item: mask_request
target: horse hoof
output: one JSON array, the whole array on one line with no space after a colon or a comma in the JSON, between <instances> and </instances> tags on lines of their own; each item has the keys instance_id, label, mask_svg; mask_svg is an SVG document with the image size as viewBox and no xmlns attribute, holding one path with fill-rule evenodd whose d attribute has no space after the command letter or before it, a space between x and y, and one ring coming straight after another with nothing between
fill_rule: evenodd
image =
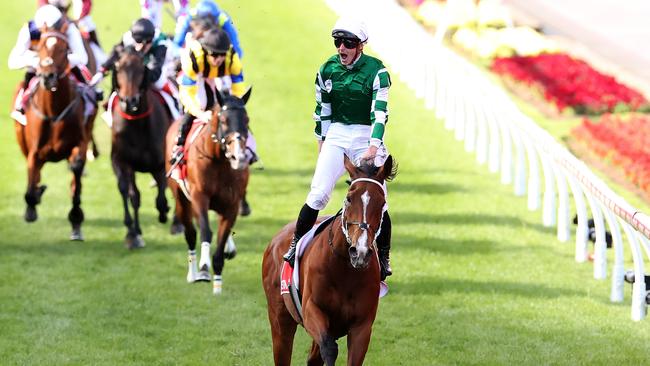
<instances>
[{"instance_id":1,"label":"horse hoof","mask_svg":"<svg viewBox=\"0 0 650 366\"><path fill-rule=\"evenodd\" d=\"M237 253L236 250L234 250L230 252L224 252L224 258L228 260L230 260L234 259Z\"/></svg>"},{"instance_id":2,"label":"horse hoof","mask_svg":"<svg viewBox=\"0 0 650 366\"><path fill-rule=\"evenodd\" d=\"M171 225L170 230L171 235L176 235L181 234L184 232L184 228L183 224L179 223L175 223Z\"/></svg>"},{"instance_id":3,"label":"horse hoof","mask_svg":"<svg viewBox=\"0 0 650 366\"><path fill-rule=\"evenodd\" d=\"M197 274L195 278L194 277L194 282L210 282L210 272L205 270L200 270Z\"/></svg>"},{"instance_id":4,"label":"horse hoof","mask_svg":"<svg viewBox=\"0 0 650 366\"><path fill-rule=\"evenodd\" d=\"M80 229L73 229L71 234L70 236L70 240L73 241L84 241L84 238L82 233Z\"/></svg>"},{"instance_id":5,"label":"horse hoof","mask_svg":"<svg viewBox=\"0 0 650 366\"><path fill-rule=\"evenodd\" d=\"M232 235L230 235L227 240L224 250L224 258L225 258L229 260L233 259L236 255L236 248Z\"/></svg>"},{"instance_id":6,"label":"horse hoof","mask_svg":"<svg viewBox=\"0 0 650 366\"><path fill-rule=\"evenodd\" d=\"M127 235L126 242L126 247L131 250L145 247L145 243L141 235L139 234L135 236L133 236Z\"/></svg>"},{"instance_id":7,"label":"horse hoof","mask_svg":"<svg viewBox=\"0 0 650 366\"><path fill-rule=\"evenodd\" d=\"M239 215L243 217L249 216L250 215L252 211L249 204L245 201L243 200L240 204Z\"/></svg>"},{"instance_id":8,"label":"horse hoof","mask_svg":"<svg viewBox=\"0 0 650 366\"><path fill-rule=\"evenodd\" d=\"M168 220L168 219L166 214L160 213L158 219L159 223L163 223L163 224L167 222Z\"/></svg>"},{"instance_id":9,"label":"horse hoof","mask_svg":"<svg viewBox=\"0 0 650 366\"><path fill-rule=\"evenodd\" d=\"M24 218L26 222L33 222L37 220L37 212L35 207L27 207L26 212L25 210Z\"/></svg>"}]
</instances>

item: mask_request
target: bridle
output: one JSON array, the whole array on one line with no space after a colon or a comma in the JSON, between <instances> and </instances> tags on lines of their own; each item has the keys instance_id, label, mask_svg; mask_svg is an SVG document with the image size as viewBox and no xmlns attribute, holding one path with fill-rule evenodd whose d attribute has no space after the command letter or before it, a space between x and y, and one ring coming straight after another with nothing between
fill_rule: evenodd
<instances>
[{"instance_id":1,"label":"bridle","mask_svg":"<svg viewBox=\"0 0 650 366\"><path fill-rule=\"evenodd\" d=\"M45 122L54 122L62 120L70 113L80 100L79 94L76 94L75 98L57 115L47 115L40 110L35 102L36 94L30 99L30 103L33 108L33 110L38 116L41 119ZM49 31L42 34L42 42L45 43L48 38L54 37L64 41L66 45L66 49L69 48L68 38L62 33L54 31ZM66 68L65 72L61 73L50 73L56 76L59 81L69 74L71 68ZM46 74L40 72L36 73L40 80L41 86L47 89L45 82ZM46 66L52 65L54 61L49 56L46 59L39 61L39 66L44 62L50 62ZM56 87L52 91L56 91Z\"/></svg>"},{"instance_id":2,"label":"bridle","mask_svg":"<svg viewBox=\"0 0 650 366\"><path fill-rule=\"evenodd\" d=\"M221 119L226 117L223 112L230 110L245 110L244 106L233 105L225 104L217 114L217 123L216 130L211 135L212 141L220 145L220 149L223 154L226 150L227 138L232 135L234 140L238 140L244 143L246 142L247 136L238 131L234 131L227 134L223 131L222 122L225 122Z\"/></svg>"},{"instance_id":3,"label":"bridle","mask_svg":"<svg viewBox=\"0 0 650 366\"><path fill-rule=\"evenodd\" d=\"M143 78L141 84L138 89L138 91L135 95L128 97L122 97L119 92L117 93L118 101L117 111L120 116L128 121L142 119L148 117L153 111L153 103L149 103L147 110L141 113L135 114L131 114L129 110L124 110L121 105L122 102L128 104L128 101L123 98L132 98L136 101L137 105L137 110L139 111L141 106L142 100L147 98L146 89L146 82L147 78L146 71L146 67L144 67L144 73Z\"/></svg>"},{"instance_id":4,"label":"bridle","mask_svg":"<svg viewBox=\"0 0 650 366\"><path fill-rule=\"evenodd\" d=\"M367 231L370 227L366 219L365 214L362 221L346 221L345 216L345 211L347 204L344 202L343 208L341 210L341 228L344 235L348 246L352 246L352 241L349 235L348 225L354 225L358 226L360 230ZM350 183L350 189L355 183L362 182L369 182L374 184L380 187L386 198L387 194L386 190L383 184L373 179L367 178L357 178ZM383 218L383 214L386 210L387 204L385 203L382 209L382 212L378 229L375 233L372 243L373 249L377 250L376 249L376 238L380 235ZM330 239L330 246L334 246L333 245Z\"/></svg>"},{"instance_id":5,"label":"bridle","mask_svg":"<svg viewBox=\"0 0 650 366\"><path fill-rule=\"evenodd\" d=\"M55 31L48 31L41 35L42 42L45 44L47 39L53 37L62 40L66 45L66 49L69 49L69 42L67 37L62 33ZM69 74L71 68L66 68L66 70L62 73L57 72L52 74L56 75L58 81L62 79ZM44 61L48 64L43 66L51 66L54 62L51 57L47 58L39 61L39 67ZM36 75L40 78L41 83L44 85L46 75L39 71Z\"/></svg>"}]
</instances>

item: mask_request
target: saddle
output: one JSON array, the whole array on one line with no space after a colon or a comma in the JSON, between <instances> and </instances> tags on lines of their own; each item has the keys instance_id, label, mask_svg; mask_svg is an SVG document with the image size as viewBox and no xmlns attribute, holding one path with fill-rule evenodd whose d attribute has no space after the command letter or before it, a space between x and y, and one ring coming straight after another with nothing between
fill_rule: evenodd
<instances>
[{"instance_id":1,"label":"saddle","mask_svg":"<svg viewBox=\"0 0 650 366\"><path fill-rule=\"evenodd\" d=\"M188 200L191 201L190 190L190 184L187 180L187 166L184 159L180 162L172 167L171 168L167 175L176 181ZM184 150L188 152L190 148L203 129L208 125L208 122L203 120L195 119L193 122L184 145Z\"/></svg>"},{"instance_id":2,"label":"saddle","mask_svg":"<svg viewBox=\"0 0 650 366\"><path fill-rule=\"evenodd\" d=\"M328 227L341 212L340 210L336 215L330 216L315 226L299 240L296 246L296 256L293 269L287 262L283 261L282 265L280 283L280 293L288 310L296 322L302 324L303 317L301 304L302 296L299 289L299 270L300 260L306 249L311 245L314 237L318 235Z\"/></svg>"}]
</instances>

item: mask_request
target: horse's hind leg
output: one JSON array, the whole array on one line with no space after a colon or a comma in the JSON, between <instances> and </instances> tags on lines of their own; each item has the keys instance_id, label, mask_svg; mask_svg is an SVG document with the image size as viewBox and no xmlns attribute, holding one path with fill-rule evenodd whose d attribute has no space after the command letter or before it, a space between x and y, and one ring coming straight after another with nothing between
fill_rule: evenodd
<instances>
[{"instance_id":1,"label":"horse's hind leg","mask_svg":"<svg viewBox=\"0 0 650 366\"><path fill-rule=\"evenodd\" d=\"M313 341L312 342L312 346L309 353L307 363L308 366L321 366L325 364L321 355L320 348L317 342Z\"/></svg>"},{"instance_id":2,"label":"horse's hind leg","mask_svg":"<svg viewBox=\"0 0 650 366\"><path fill-rule=\"evenodd\" d=\"M158 221L161 223L167 223L167 216L169 209L168 203L165 194L165 190L167 186L167 180L164 169L160 169L160 170L152 174L155 180L157 185L158 193L156 199L156 207L159 213Z\"/></svg>"},{"instance_id":3,"label":"horse's hind leg","mask_svg":"<svg viewBox=\"0 0 650 366\"><path fill-rule=\"evenodd\" d=\"M272 340L275 365L291 365L291 360L294 338L297 327L297 323L293 319L284 306L283 301L273 301L269 298L269 303L268 312L271 325ZM274 290L279 292L279 289Z\"/></svg>"},{"instance_id":4,"label":"horse's hind leg","mask_svg":"<svg viewBox=\"0 0 650 366\"><path fill-rule=\"evenodd\" d=\"M39 186L41 175L40 173L44 163L36 158L36 152L28 153L27 159L28 177L28 183L27 190L24 197L27 207L24 216L25 222L32 222L36 221L38 216L37 214L36 205L40 203L42 195L46 188L46 186Z\"/></svg>"},{"instance_id":5,"label":"horse's hind leg","mask_svg":"<svg viewBox=\"0 0 650 366\"><path fill-rule=\"evenodd\" d=\"M72 232L69 240L74 240L83 241L83 235L81 229L81 225L84 220L84 214L81 208L81 195L82 189L81 178L85 163L85 155L81 155L81 149L75 147L69 161L70 167L73 174L73 178L71 183L72 199L72 207L68 215L68 218L72 226Z\"/></svg>"}]
</instances>

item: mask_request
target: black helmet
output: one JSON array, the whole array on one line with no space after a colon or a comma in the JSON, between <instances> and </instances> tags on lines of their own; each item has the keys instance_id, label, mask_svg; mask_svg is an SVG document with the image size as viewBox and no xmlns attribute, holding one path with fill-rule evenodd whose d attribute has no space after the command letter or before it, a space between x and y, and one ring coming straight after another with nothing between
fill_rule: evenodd
<instances>
[{"instance_id":1,"label":"black helmet","mask_svg":"<svg viewBox=\"0 0 650 366\"><path fill-rule=\"evenodd\" d=\"M209 53L217 54L220 53L225 53L229 50L231 45L230 40L226 32L219 28L211 28L205 32L199 40L199 42L204 49Z\"/></svg>"},{"instance_id":2,"label":"black helmet","mask_svg":"<svg viewBox=\"0 0 650 366\"><path fill-rule=\"evenodd\" d=\"M150 42L153 40L155 33L155 28L153 24L149 19L141 18L135 21L131 27L131 33L134 40L138 43Z\"/></svg>"}]
</instances>

